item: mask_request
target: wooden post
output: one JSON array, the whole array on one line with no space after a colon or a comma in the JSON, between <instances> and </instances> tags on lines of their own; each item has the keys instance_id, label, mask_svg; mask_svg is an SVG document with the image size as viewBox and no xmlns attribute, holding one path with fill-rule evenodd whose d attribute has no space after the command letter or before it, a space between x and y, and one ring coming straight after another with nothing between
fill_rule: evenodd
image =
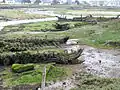
<instances>
[{"instance_id":1,"label":"wooden post","mask_svg":"<svg viewBox=\"0 0 120 90\"><path fill-rule=\"evenodd\" d=\"M82 13L81 16L81 21L83 21L82 17Z\"/></svg>"},{"instance_id":2,"label":"wooden post","mask_svg":"<svg viewBox=\"0 0 120 90\"><path fill-rule=\"evenodd\" d=\"M47 39L47 35L45 35L45 39Z\"/></svg>"},{"instance_id":3,"label":"wooden post","mask_svg":"<svg viewBox=\"0 0 120 90\"><path fill-rule=\"evenodd\" d=\"M41 90L45 90L45 86L46 76L46 64L43 69L42 78Z\"/></svg>"}]
</instances>

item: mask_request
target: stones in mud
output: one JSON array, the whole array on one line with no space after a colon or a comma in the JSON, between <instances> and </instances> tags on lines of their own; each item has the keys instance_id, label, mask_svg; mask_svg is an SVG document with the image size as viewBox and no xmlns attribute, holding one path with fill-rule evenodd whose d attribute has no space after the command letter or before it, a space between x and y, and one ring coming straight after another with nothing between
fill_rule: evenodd
<instances>
[{"instance_id":1,"label":"stones in mud","mask_svg":"<svg viewBox=\"0 0 120 90\"><path fill-rule=\"evenodd\" d=\"M82 58L82 54L81 57L78 58L79 62L79 63L83 63L85 61L83 57Z\"/></svg>"},{"instance_id":2,"label":"stones in mud","mask_svg":"<svg viewBox=\"0 0 120 90\"><path fill-rule=\"evenodd\" d=\"M41 86L38 84L34 84L36 85L18 85L14 87L11 88L13 89L5 89L8 90L39 90L37 89ZM1 90L1 89L0 88L0 90ZM3 90L4 90L4 89L3 88Z\"/></svg>"},{"instance_id":3,"label":"stones in mud","mask_svg":"<svg viewBox=\"0 0 120 90\"><path fill-rule=\"evenodd\" d=\"M68 45L77 45L78 44L78 40L76 39L70 39L65 43Z\"/></svg>"},{"instance_id":4,"label":"stones in mud","mask_svg":"<svg viewBox=\"0 0 120 90\"><path fill-rule=\"evenodd\" d=\"M3 81L0 77L0 87L3 85ZM0 90L1 90L1 89L0 88Z\"/></svg>"},{"instance_id":5,"label":"stones in mud","mask_svg":"<svg viewBox=\"0 0 120 90\"><path fill-rule=\"evenodd\" d=\"M100 64L101 64L101 60L98 60Z\"/></svg>"},{"instance_id":6,"label":"stones in mud","mask_svg":"<svg viewBox=\"0 0 120 90\"><path fill-rule=\"evenodd\" d=\"M3 87L3 80L4 79L0 78L0 90L5 90Z\"/></svg>"},{"instance_id":7,"label":"stones in mud","mask_svg":"<svg viewBox=\"0 0 120 90\"><path fill-rule=\"evenodd\" d=\"M88 68L87 70L90 71L92 69Z\"/></svg>"},{"instance_id":8,"label":"stones in mud","mask_svg":"<svg viewBox=\"0 0 120 90\"><path fill-rule=\"evenodd\" d=\"M11 19L7 18L8 17L2 16L0 14L0 21L11 21Z\"/></svg>"},{"instance_id":9,"label":"stones in mud","mask_svg":"<svg viewBox=\"0 0 120 90\"><path fill-rule=\"evenodd\" d=\"M66 85L66 82L63 82L63 85Z\"/></svg>"}]
</instances>

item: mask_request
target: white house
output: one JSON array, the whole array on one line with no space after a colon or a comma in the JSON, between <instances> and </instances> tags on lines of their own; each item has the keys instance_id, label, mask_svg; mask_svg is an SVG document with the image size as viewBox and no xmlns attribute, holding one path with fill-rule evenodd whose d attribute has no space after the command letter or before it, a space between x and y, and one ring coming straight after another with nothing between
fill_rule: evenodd
<instances>
[{"instance_id":1,"label":"white house","mask_svg":"<svg viewBox=\"0 0 120 90\"><path fill-rule=\"evenodd\" d=\"M104 6L105 4L106 2L107 4L107 0L90 0L89 2L91 6Z\"/></svg>"},{"instance_id":2,"label":"white house","mask_svg":"<svg viewBox=\"0 0 120 90\"><path fill-rule=\"evenodd\" d=\"M120 0L110 0L107 4L107 6L115 6L120 7Z\"/></svg>"},{"instance_id":3,"label":"white house","mask_svg":"<svg viewBox=\"0 0 120 90\"><path fill-rule=\"evenodd\" d=\"M91 6L116 6L120 7L120 0L90 0L89 2Z\"/></svg>"},{"instance_id":4,"label":"white house","mask_svg":"<svg viewBox=\"0 0 120 90\"><path fill-rule=\"evenodd\" d=\"M69 4L72 4L72 0L67 0L68 5Z\"/></svg>"}]
</instances>

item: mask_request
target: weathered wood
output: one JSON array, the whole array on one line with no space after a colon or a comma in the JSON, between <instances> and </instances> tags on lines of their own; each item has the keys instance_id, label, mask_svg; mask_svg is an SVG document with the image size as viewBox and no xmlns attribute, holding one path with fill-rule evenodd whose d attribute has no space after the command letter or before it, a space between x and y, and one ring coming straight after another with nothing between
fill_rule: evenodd
<instances>
[{"instance_id":1,"label":"weathered wood","mask_svg":"<svg viewBox=\"0 0 120 90\"><path fill-rule=\"evenodd\" d=\"M45 90L45 86L46 78L46 64L43 69L42 77L41 90Z\"/></svg>"}]
</instances>

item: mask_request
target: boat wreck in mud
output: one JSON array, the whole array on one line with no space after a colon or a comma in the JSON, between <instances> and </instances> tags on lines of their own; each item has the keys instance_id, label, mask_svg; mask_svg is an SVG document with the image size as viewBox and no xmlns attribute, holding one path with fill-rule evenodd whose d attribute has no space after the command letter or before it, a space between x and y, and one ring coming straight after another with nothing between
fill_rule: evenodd
<instances>
[{"instance_id":1,"label":"boat wreck in mud","mask_svg":"<svg viewBox=\"0 0 120 90\"><path fill-rule=\"evenodd\" d=\"M83 49L79 49L78 51L72 53L60 52L50 51L41 53L39 52L33 53L27 52L23 52L12 54L0 55L0 62L1 60L0 64L6 65L10 65L16 63L22 64L33 63L50 63L65 64L75 64L80 63L78 59L81 55L83 51Z\"/></svg>"},{"instance_id":2,"label":"boat wreck in mud","mask_svg":"<svg viewBox=\"0 0 120 90\"><path fill-rule=\"evenodd\" d=\"M82 15L79 17L73 17L72 19L68 19L66 16L64 17L55 16L58 18L58 21L68 21L68 22L72 21L76 21L87 22L93 24L97 24L97 22L92 16L92 15L87 16L83 17Z\"/></svg>"},{"instance_id":3,"label":"boat wreck in mud","mask_svg":"<svg viewBox=\"0 0 120 90\"><path fill-rule=\"evenodd\" d=\"M81 56L81 55L83 51L83 49L79 49L77 52L73 53L70 55L69 54L70 57L68 61L69 64L74 64L81 63L81 61L77 59Z\"/></svg>"}]
</instances>

